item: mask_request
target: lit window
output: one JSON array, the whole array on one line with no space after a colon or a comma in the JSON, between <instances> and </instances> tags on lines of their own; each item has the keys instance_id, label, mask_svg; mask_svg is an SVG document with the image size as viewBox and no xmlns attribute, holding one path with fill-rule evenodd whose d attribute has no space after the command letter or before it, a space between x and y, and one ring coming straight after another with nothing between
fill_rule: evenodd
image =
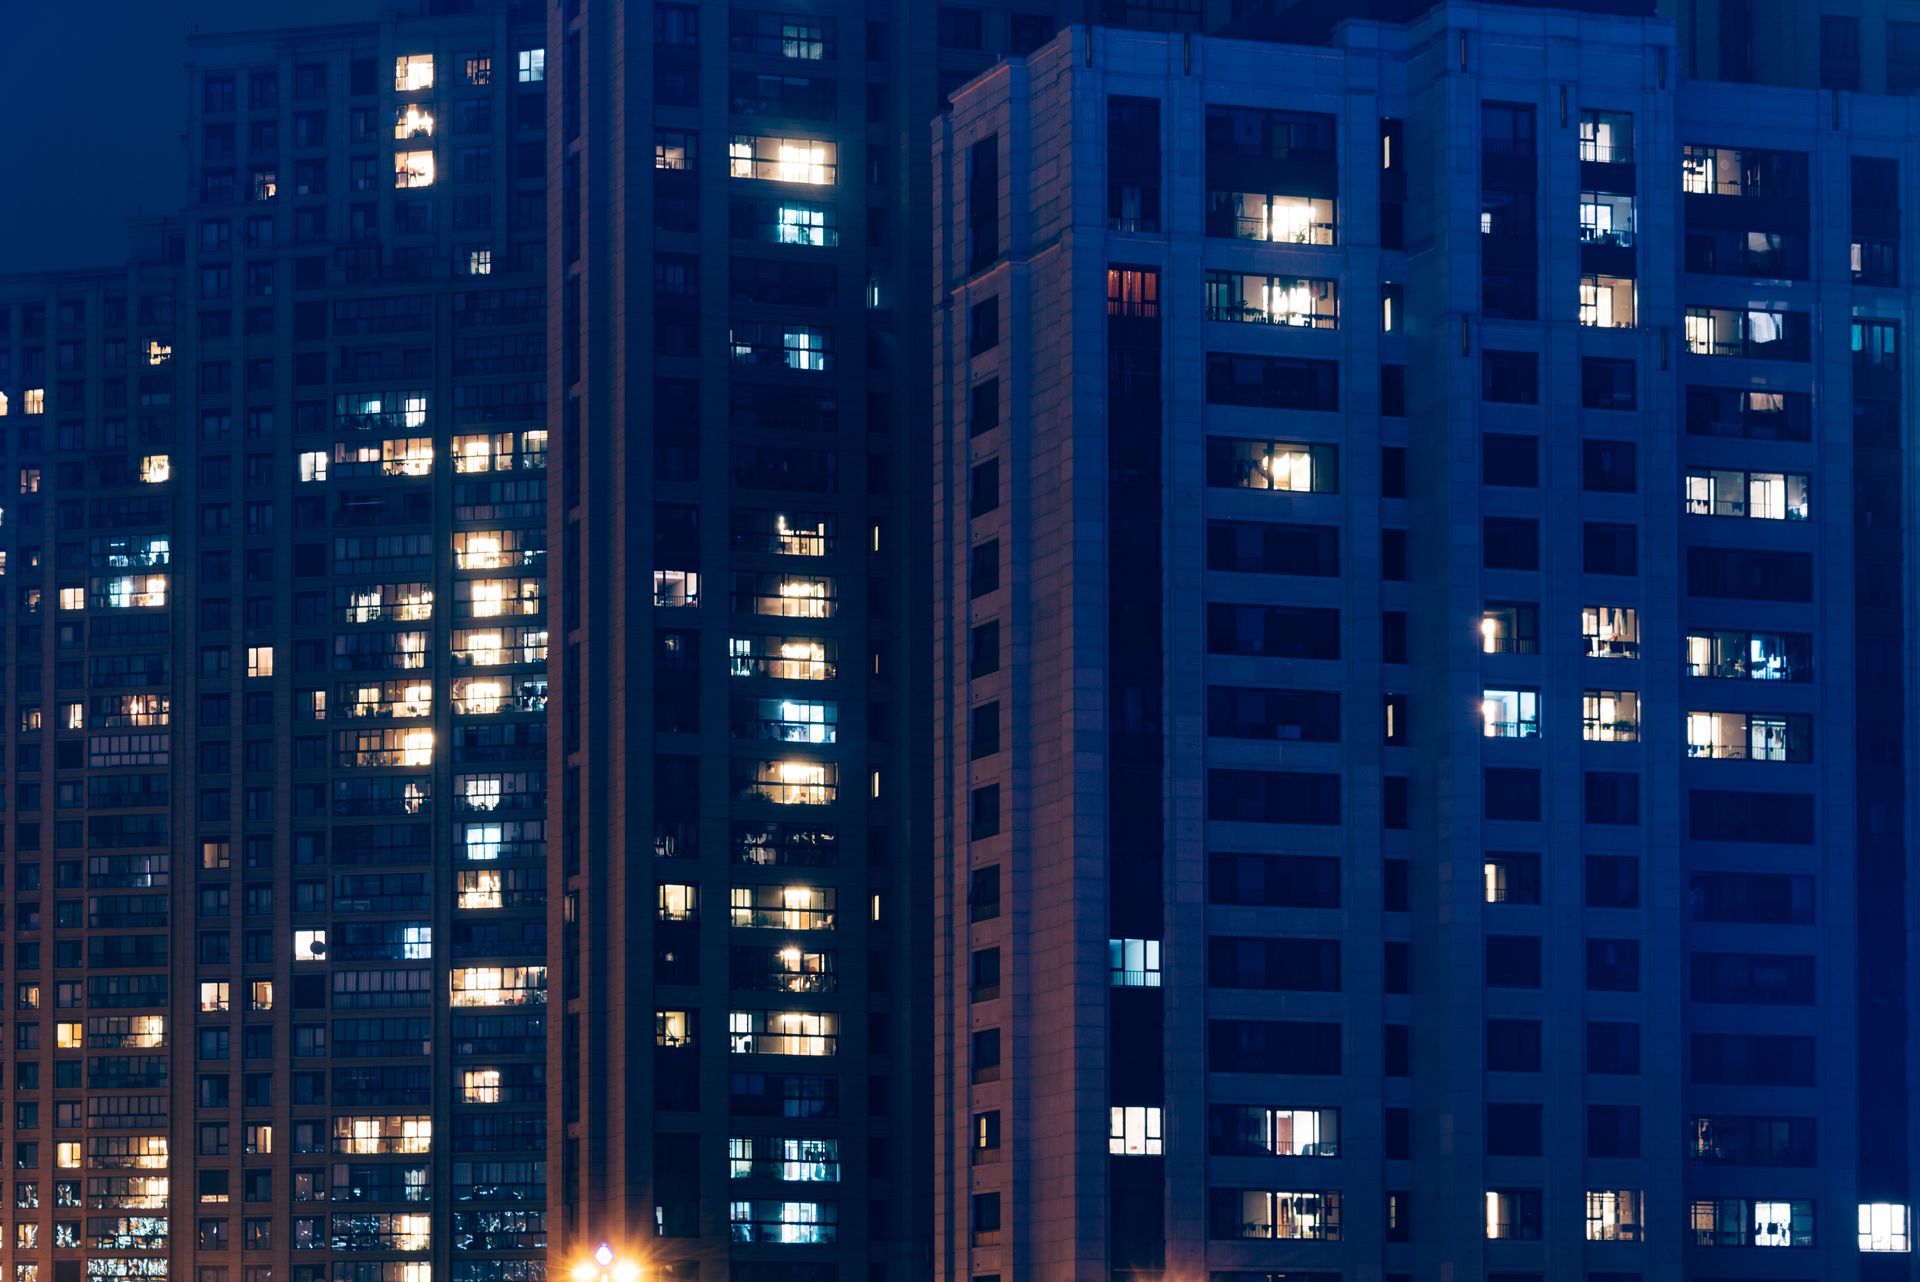
<instances>
[{"instance_id":1,"label":"lit window","mask_svg":"<svg viewBox=\"0 0 1920 1282\"><path fill-rule=\"evenodd\" d=\"M399 55L396 59L395 88L396 92L413 92L431 88L434 83L434 63L432 54Z\"/></svg>"},{"instance_id":2,"label":"lit window","mask_svg":"<svg viewBox=\"0 0 1920 1282\"><path fill-rule=\"evenodd\" d=\"M737 178L755 178L812 185L831 185L837 182L837 144L830 140L744 135L733 135L729 143L730 175Z\"/></svg>"},{"instance_id":3,"label":"lit window","mask_svg":"<svg viewBox=\"0 0 1920 1282\"><path fill-rule=\"evenodd\" d=\"M325 929L304 929L294 931L293 959L297 962L325 960L327 954L327 935Z\"/></svg>"},{"instance_id":4,"label":"lit window","mask_svg":"<svg viewBox=\"0 0 1920 1282\"><path fill-rule=\"evenodd\" d=\"M1252 275L1235 272L1210 271L1205 278L1206 317L1211 320L1270 324L1292 327L1335 329L1338 320L1337 287L1333 280L1285 276Z\"/></svg>"},{"instance_id":5,"label":"lit window","mask_svg":"<svg viewBox=\"0 0 1920 1282\"><path fill-rule=\"evenodd\" d=\"M1631 114L1588 110L1582 112L1579 127L1579 158L1585 162L1608 164L1628 164L1633 162L1633 123Z\"/></svg>"},{"instance_id":6,"label":"lit window","mask_svg":"<svg viewBox=\"0 0 1920 1282\"><path fill-rule=\"evenodd\" d=\"M1858 1204L1858 1245L1861 1252L1910 1252L1909 1219L1909 1208L1904 1204L1877 1202Z\"/></svg>"},{"instance_id":7,"label":"lit window","mask_svg":"<svg viewBox=\"0 0 1920 1282\"><path fill-rule=\"evenodd\" d=\"M59 589L58 597L58 608L62 610L84 610L86 593L84 588L76 587L66 587Z\"/></svg>"},{"instance_id":8,"label":"lit window","mask_svg":"<svg viewBox=\"0 0 1920 1282\"><path fill-rule=\"evenodd\" d=\"M256 201L271 201L277 194L277 173L272 170L254 170L251 176L251 198Z\"/></svg>"},{"instance_id":9,"label":"lit window","mask_svg":"<svg viewBox=\"0 0 1920 1282\"><path fill-rule=\"evenodd\" d=\"M1333 245L1335 241L1335 202L1330 198L1218 191L1209 193L1209 234L1227 234L1235 238L1303 245Z\"/></svg>"},{"instance_id":10,"label":"lit window","mask_svg":"<svg viewBox=\"0 0 1920 1282\"><path fill-rule=\"evenodd\" d=\"M55 1045L57 1049L81 1049L84 1045L82 1026L79 1022L57 1022L55 1026Z\"/></svg>"},{"instance_id":11,"label":"lit window","mask_svg":"<svg viewBox=\"0 0 1920 1282\"><path fill-rule=\"evenodd\" d=\"M517 57L518 68L517 77L519 83L533 83L545 81L545 52L544 47L519 51Z\"/></svg>"},{"instance_id":12,"label":"lit window","mask_svg":"<svg viewBox=\"0 0 1920 1282\"><path fill-rule=\"evenodd\" d=\"M683 1010L658 1010L656 1014L656 1045L668 1048L684 1048L693 1045L693 1025L688 1012Z\"/></svg>"},{"instance_id":13,"label":"lit window","mask_svg":"<svg viewBox=\"0 0 1920 1282\"><path fill-rule=\"evenodd\" d=\"M395 140L404 141L419 137L432 137L435 129L435 119L429 110L416 102L397 109L393 135Z\"/></svg>"},{"instance_id":14,"label":"lit window","mask_svg":"<svg viewBox=\"0 0 1920 1282\"><path fill-rule=\"evenodd\" d=\"M503 907L503 874L495 868L474 870L459 870L456 874L456 907L465 910L489 910Z\"/></svg>"},{"instance_id":15,"label":"lit window","mask_svg":"<svg viewBox=\"0 0 1920 1282\"><path fill-rule=\"evenodd\" d=\"M1334 1191L1275 1191L1236 1189L1211 1189L1211 1236L1218 1238L1325 1241L1341 1241L1341 1193Z\"/></svg>"},{"instance_id":16,"label":"lit window","mask_svg":"<svg viewBox=\"0 0 1920 1282\"><path fill-rule=\"evenodd\" d=\"M1638 740L1640 723L1637 691L1587 690L1583 698L1583 739L1598 742L1630 742Z\"/></svg>"},{"instance_id":17,"label":"lit window","mask_svg":"<svg viewBox=\"0 0 1920 1282\"><path fill-rule=\"evenodd\" d=\"M269 980L256 980L250 982L249 1009L253 1011L267 1011L273 1008L273 983Z\"/></svg>"},{"instance_id":18,"label":"lit window","mask_svg":"<svg viewBox=\"0 0 1920 1282\"><path fill-rule=\"evenodd\" d=\"M1634 221L1634 203L1631 195L1585 191L1581 193L1579 213L1581 241L1589 243L1629 246L1633 243Z\"/></svg>"},{"instance_id":19,"label":"lit window","mask_svg":"<svg viewBox=\"0 0 1920 1282\"><path fill-rule=\"evenodd\" d=\"M665 608L690 608L699 606L699 575L698 571L678 570L655 570L654 575L654 605Z\"/></svg>"},{"instance_id":20,"label":"lit window","mask_svg":"<svg viewBox=\"0 0 1920 1282\"><path fill-rule=\"evenodd\" d=\"M1479 625L1481 650L1485 653L1536 653L1538 645L1537 605L1523 603L1495 603L1484 606Z\"/></svg>"},{"instance_id":21,"label":"lit window","mask_svg":"<svg viewBox=\"0 0 1920 1282\"><path fill-rule=\"evenodd\" d=\"M170 344L164 344L157 340L150 340L146 350L147 363L151 366L158 366L166 363L172 358L172 348Z\"/></svg>"},{"instance_id":22,"label":"lit window","mask_svg":"<svg viewBox=\"0 0 1920 1282\"><path fill-rule=\"evenodd\" d=\"M1113 1155L1159 1155L1163 1153L1162 1125L1162 1111L1159 1107L1115 1106L1110 1109L1109 1153Z\"/></svg>"},{"instance_id":23,"label":"lit window","mask_svg":"<svg viewBox=\"0 0 1920 1282\"><path fill-rule=\"evenodd\" d=\"M1810 482L1807 474L1693 468L1685 477L1686 512L1690 515L1727 516L1769 520L1804 521L1810 516Z\"/></svg>"},{"instance_id":24,"label":"lit window","mask_svg":"<svg viewBox=\"0 0 1920 1282\"><path fill-rule=\"evenodd\" d=\"M491 83L491 57L486 55L473 55L465 59L465 78L467 83L473 85L487 85Z\"/></svg>"},{"instance_id":25,"label":"lit window","mask_svg":"<svg viewBox=\"0 0 1920 1282\"><path fill-rule=\"evenodd\" d=\"M1483 689L1481 708L1484 737L1536 738L1539 734L1538 713L1538 692L1534 690L1510 689Z\"/></svg>"},{"instance_id":26,"label":"lit window","mask_svg":"<svg viewBox=\"0 0 1920 1282\"><path fill-rule=\"evenodd\" d=\"M541 1005L546 1003L546 968L542 966L479 966L453 969L451 973L451 1003L454 1007Z\"/></svg>"},{"instance_id":27,"label":"lit window","mask_svg":"<svg viewBox=\"0 0 1920 1282\"><path fill-rule=\"evenodd\" d=\"M298 479L302 482L318 482L327 480L329 457L325 451L302 452L298 458Z\"/></svg>"},{"instance_id":28,"label":"lit window","mask_svg":"<svg viewBox=\"0 0 1920 1282\"><path fill-rule=\"evenodd\" d=\"M463 1102L481 1104L500 1103L502 1092L502 1074L497 1068L462 1070L462 1092Z\"/></svg>"},{"instance_id":29,"label":"lit window","mask_svg":"<svg viewBox=\"0 0 1920 1282\"><path fill-rule=\"evenodd\" d=\"M26 415L39 415L45 413L45 388L29 388L24 391L23 395L24 401L23 410Z\"/></svg>"},{"instance_id":30,"label":"lit window","mask_svg":"<svg viewBox=\"0 0 1920 1282\"><path fill-rule=\"evenodd\" d=\"M1600 658L1638 658L1640 644L1637 611L1630 607L1606 606L1589 606L1582 609L1582 631L1588 657Z\"/></svg>"},{"instance_id":31,"label":"lit window","mask_svg":"<svg viewBox=\"0 0 1920 1282\"><path fill-rule=\"evenodd\" d=\"M1589 1190L1586 1194L1586 1240L1591 1241L1641 1241L1644 1237L1644 1194L1637 1190Z\"/></svg>"},{"instance_id":32,"label":"lit window","mask_svg":"<svg viewBox=\"0 0 1920 1282\"><path fill-rule=\"evenodd\" d=\"M819 1057L837 1055L838 1014L831 1012L776 1011L730 1011L728 1016L730 1053L738 1055L765 1054Z\"/></svg>"},{"instance_id":33,"label":"lit window","mask_svg":"<svg viewBox=\"0 0 1920 1282\"><path fill-rule=\"evenodd\" d=\"M8 414L9 406L8 398L4 392L0 392L0 417L4 417Z\"/></svg>"},{"instance_id":34,"label":"lit window","mask_svg":"<svg viewBox=\"0 0 1920 1282\"><path fill-rule=\"evenodd\" d=\"M78 1169L82 1162L82 1144L77 1141L62 1141L55 1144L55 1166L61 1169Z\"/></svg>"},{"instance_id":35,"label":"lit window","mask_svg":"<svg viewBox=\"0 0 1920 1282\"><path fill-rule=\"evenodd\" d=\"M263 1123L245 1125L242 1129L242 1152L248 1155L261 1155L270 1154L273 1150L271 1125Z\"/></svg>"},{"instance_id":36,"label":"lit window","mask_svg":"<svg viewBox=\"0 0 1920 1282\"><path fill-rule=\"evenodd\" d=\"M431 1153L433 1126L429 1115L344 1115L333 1117L332 1146L334 1153L353 1155L421 1154Z\"/></svg>"},{"instance_id":37,"label":"lit window","mask_svg":"<svg viewBox=\"0 0 1920 1282\"><path fill-rule=\"evenodd\" d=\"M1632 328L1635 323L1635 282L1629 278L1595 274L1581 276L1579 287L1579 323L1584 326L1608 328Z\"/></svg>"},{"instance_id":38,"label":"lit window","mask_svg":"<svg viewBox=\"0 0 1920 1282\"><path fill-rule=\"evenodd\" d=\"M163 454L154 454L142 457L139 473L139 478L142 483L159 484L167 482L171 477L170 456Z\"/></svg>"},{"instance_id":39,"label":"lit window","mask_svg":"<svg viewBox=\"0 0 1920 1282\"><path fill-rule=\"evenodd\" d=\"M434 153L430 151L408 151L394 153L395 188L421 188L433 185L435 174Z\"/></svg>"},{"instance_id":40,"label":"lit window","mask_svg":"<svg viewBox=\"0 0 1920 1282\"><path fill-rule=\"evenodd\" d=\"M662 884L657 887L658 909L658 919L662 921L692 921L698 918L698 886L684 884Z\"/></svg>"},{"instance_id":41,"label":"lit window","mask_svg":"<svg viewBox=\"0 0 1920 1282\"><path fill-rule=\"evenodd\" d=\"M1135 939L1115 939L1109 941L1110 982L1113 987L1161 987L1161 943L1157 940Z\"/></svg>"},{"instance_id":42,"label":"lit window","mask_svg":"<svg viewBox=\"0 0 1920 1282\"><path fill-rule=\"evenodd\" d=\"M1334 492L1337 488L1337 452L1332 445L1211 437L1207 441L1206 472L1209 486L1292 492Z\"/></svg>"},{"instance_id":43,"label":"lit window","mask_svg":"<svg viewBox=\"0 0 1920 1282\"><path fill-rule=\"evenodd\" d=\"M60 707L62 728L69 730L78 730L84 728L84 704L76 701L62 703Z\"/></svg>"},{"instance_id":44,"label":"lit window","mask_svg":"<svg viewBox=\"0 0 1920 1282\"><path fill-rule=\"evenodd\" d=\"M483 276L492 274L492 258L490 249L483 248L470 250L468 253L467 264L468 275Z\"/></svg>"},{"instance_id":45,"label":"lit window","mask_svg":"<svg viewBox=\"0 0 1920 1282\"><path fill-rule=\"evenodd\" d=\"M246 673L249 678L264 678L273 676L273 650L271 646L256 646L247 648L247 669Z\"/></svg>"}]
</instances>

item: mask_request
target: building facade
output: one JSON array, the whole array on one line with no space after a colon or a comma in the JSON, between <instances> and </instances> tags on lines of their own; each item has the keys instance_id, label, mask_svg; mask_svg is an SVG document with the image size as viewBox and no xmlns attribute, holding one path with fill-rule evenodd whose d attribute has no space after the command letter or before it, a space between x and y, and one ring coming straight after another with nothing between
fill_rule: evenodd
<instances>
[{"instance_id":1,"label":"building facade","mask_svg":"<svg viewBox=\"0 0 1920 1282\"><path fill-rule=\"evenodd\" d=\"M1346 22L1318 47L1078 28L960 90L935 135L935 1272L940 1278L1603 1279L1911 1277L1912 1121L1908 613L1912 592L1905 229L1912 219L1916 132L1905 100L1685 81L1667 22L1455 1L1404 23Z\"/></svg>"},{"instance_id":2,"label":"building facade","mask_svg":"<svg viewBox=\"0 0 1920 1282\"><path fill-rule=\"evenodd\" d=\"M501 3L413 18L196 40L188 71L188 209L136 234L137 262L120 272L7 282L0 366L9 465L11 866L7 1260L17 1281L189 1277L205 1282L416 1282L435 1277L538 1282L545 1258L545 143L544 18Z\"/></svg>"},{"instance_id":3,"label":"building facade","mask_svg":"<svg viewBox=\"0 0 1920 1282\"><path fill-rule=\"evenodd\" d=\"M765 1282L846 1282L923 1277L928 1266L929 905L926 431L929 126L948 93L1011 53L1044 45L1065 21L1093 17L1170 30L1225 18L1195 0L1077 4L629 3L577 0L550 7L549 70L557 89L548 297L558 495L549 529L556 609L552 726L555 1037L551 1040L553 1253L568 1261L606 1244L665 1276Z\"/></svg>"}]
</instances>

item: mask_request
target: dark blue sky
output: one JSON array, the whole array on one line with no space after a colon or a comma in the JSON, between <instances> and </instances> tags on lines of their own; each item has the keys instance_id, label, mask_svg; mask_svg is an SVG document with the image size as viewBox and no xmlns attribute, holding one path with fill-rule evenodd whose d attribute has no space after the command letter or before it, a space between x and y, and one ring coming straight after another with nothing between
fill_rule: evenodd
<instances>
[{"instance_id":1,"label":"dark blue sky","mask_svg":"<svg viewBox=\"0 0 1920 1282\"><path fill-rule=\"evenodd\" d=\"M184 66L188 33L254 29L370 17L395 7L390 0L0 0L0 272L112 264L126 253L125 219L136 212L157 213L178 209L184 187L181 142L186 106Z\"/></svg>"}]
</instances>

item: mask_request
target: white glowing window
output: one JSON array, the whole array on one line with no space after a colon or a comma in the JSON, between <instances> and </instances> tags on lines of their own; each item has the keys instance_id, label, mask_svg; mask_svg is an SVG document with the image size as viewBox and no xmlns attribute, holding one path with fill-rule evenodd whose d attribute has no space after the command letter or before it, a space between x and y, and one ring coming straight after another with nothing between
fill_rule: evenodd
<instances>
[{"instance_id":1,"label":"white glowing window","mask_svg":"<svg viewBox=\"0 0 1920 1282\"><path fill-rule=\"evenodd\" d=\"M519 51L517 57L517 78L520 83L534 83L544 81L546 66L546 52L544 47Z\"/></svg>"},{"instance_id":2,"label":"white glowing window","mask_svg":"<svg viewBox=\"0 0 1920 1282\"><path fill-rule=\"evenodd\" d=\"M1114 939L1109 942L1110 972L1111 985L1117 987L1161 987L1161 943L1157 940L1135 939Z\"/></svg>"},{"instance_id":3,"label":"white glowing window","mask_svg":"<svg viewBox=\"0 0 1920 1282\"><path fill-rule=\"evenodd\" d=\"M397 56L395 67L395 91L400 92L413 92L431 88L434 83L434 61L431 53Z\"/></svg>"},{"instance_id":4,"label":"white glowing window","mask_svg":"<svg viewBox=\"0 0 1920 1282\"><path fill-rule=\"evenodd\" d=\"M456 908L469 910L487 910L503 908L502 873L495 869L461 870L456 873Z\"/></svg>"},{"instance_id":5,"label":"white glowing window","mask_svg":"<svg viewBox=\"0 0 1920 1282\"><path fill-rule=\"evenodd\" d=\"M1110 1109L1109 1153L1113 1155L1158 1155L1163 1153L1162 1122L1162 1111L1159 1107L1115 1106Z\"/></svg>"},{"instance_id":6,"label":"white glowing window","mask_svg":"<svg viewBox=\"0 0 1920 1282\"><path fill-rule=\"evenodd\" d=\"M423 1154L431 1152L433 1127L431 1117L426 1115L346 1115L333 1118L333 1152L354 1155Z\"/></svg>"},{"instance_id":7,"label":"white glowing window","mask_svg":"<svg viewBox=\"0 0 1920 1282\"><path fill-rule=\"evenodd\" d=\"M693 608L699 605L700 576L697 571L681 570L654 570L654 605L665 608Z\"/></svg>"},{"instance_id":8,"label":"white glowing window","mask_svg":"<svg viewBox=\"0 0 1920 1282\"><path fill-rule=\"evenodd\" d=\"M487 248L471 249L468 253L467 269L469 275L478 276L490 275L492 271L492 259L491 250Z\"/></svg>"},{"instance_id":9,"label":"white glowing window","mask_svg":"<svg viewBox=\"0 0 1920 1282\"><path fill-rule=\"evenodd\" d=\"M1589 1190L1586 1194L1586 1241L1641 1241L1644 1237L1644 1193L1638 1190Z\"/></svg>"},{"instance_id":10,"label":"white glowing window","mask_svg":"<svg viewBox=\"0 0 1920 1282\"><path fill-rule=\"evenodd\" d=\"M1910 1251L1909 1207L1904 1204L1876 1202L1858 1204L1858 1247L1861 1252L1894 1252L1905 1253Z\"/></svg>"},{"instance_id":11,"label":"white glowing window","mask_svg":"<svg viewBox=\"0 0 1920 1282\"><path fill-rule=\"evenodd\" d=\"M546 968L542 966L482 966L453 969L451 973L451 1004L456 1007L490 1006L544 1005L546 1001Z\"/></svg>"},{"instance_id":12,"label":"white glowing window","mask_svg":"<svg viewBox=\"0 0 1920 1282\"><path fill-rule=\"evenodd\" d=\"M657 887L658 919L664 921L690 921L698 919L698 889L696 885L667 883Z\"/></svg>"},{"instance_id":13,"label":"white glowing window","mask_svg":"<svg viewBox=\"0 0 1920 1282\"><path fill-rule=\"evenodd\" d=\"M502 1091L502 1075L499 1069L485 1068L462 1070L462 1091L463 1103L500 1103Z\"/></svg>"},{"instance_id":14,"label":"white glowing window","mask_svg":"<svg viewBox=\"0 0 1920 1282\"><path fill-rule=\"evenodd\" d=\"M83 729L85 724L84 703L73 701L60 704L60 721L62 728L69 730ZM95 741L97 746L100 741Z\"/></svg>"},{"instance_id":15,"label":"white glowing window","mask_svg":"<svg viewBox=\"0 0 1920 1282\"><path fill-rule=\"evenodd\" d=\"M436 122L430 111L420 104L413 103L397 109L394 130L394 139L402 141L418 137L433 137Z\"/></svg>"},{"instance_id":16,"label":"white glowing window","mask_svg":"<svg viewBox=\"0 0 1920 1282\"><path fill-rule=\"evenodd\" d=\"M298 479L302 482L321 482L327 480L329 460L328 454L324 451L310 451L301 453L298 458Z\"/></svg>"},{"instance_id":17,"label":"white glowing window","mask_svg":"<svg viewBox=\"0 0 1920 1282\"><path fill-rule=\"evenodd\" d=\"M327 954L327 938L325 929L303 929L294 931L293 959L297 962L325 960Z\"/></svg>"},{"instance_id":18,"label":"white glowing window","mask_svg":"<svg viewBox=\"0 0 1920 1282\"><path fill-rule=\"evenodd\" d=\"M433 151L413 151L397 152L394 157L395 187L404 189L430 187L435 179L435 160Z\"/></svg>"},{"instance_id":19,"label":"white glowing window","mask_svg":"<svg viewBox=\"0 0 1920 1282\"><path fill-rule=\"evenodd\" d=\"M776 208L774 240L778 243L819 247L830 244L827 210L820 206L782 204Z\"/></svg>"},{"instance_id":20,"label":"white glowing window","mask_svg":"<svg viewBox=\"0 0 1920 1282\"><path fill-rule=\"evenodd\" d=\"M159 484L167 482L171 478L170 456L163 454L154 454L143 457L140 464L139 479L142 483Z\"/></svg>"},{"instance_id":21,"label":"white glowing window","mask_svg":"<svg viewBox=\"0 0 1920 1282\"><path fill-rule=\"evenodd\" d=\"M837 145L829 140L743 135L733 135L729 143L729 164L731 177L754 178L812 185L831 185L837 181Z\"/></svg>"},{"instance_id":22,"label":"white glowing window","mask_svg":"<svg viewBox=\"0 0 1920 1282\"><path fill-rule=\"evenodd\" d=\"M693 1026L689 1012L682 1010L657 1010L656 1015L656 1045L670 1048L682 1048L693 1045Z\"/></svg>"}]
</instances>

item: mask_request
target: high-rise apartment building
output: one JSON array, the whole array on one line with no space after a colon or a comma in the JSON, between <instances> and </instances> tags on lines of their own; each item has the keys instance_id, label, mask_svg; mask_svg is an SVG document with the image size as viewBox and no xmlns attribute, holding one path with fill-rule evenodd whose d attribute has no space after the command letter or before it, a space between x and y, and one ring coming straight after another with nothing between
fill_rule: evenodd
<instances>
[{"instance_id":1,"label":"high-rise apartment building","mask_svg":"<svg viewBox=\"0 0 1920 1282\"><path fill-rule=\"evenodd\" d=\"M935 145L935 858L936 1276L945 1279L1605 1279L1911 1277L1912 1109L1910 518L1904 515L1914 126L1904 100L1685 81L1664 21L1453 0L1402 23L1345 22L1317 47L1077 28L956 93Z\"/></svg>"},{"instance_id":2,"label":"high-rise apartment building","mask_svg":"<svg viewBox=\"0 0 1920 1282\"><path fill-rule=\"evenodd\" d=\"M7 824L6 1251L12 1282L192 1278L200 1282L423 1282L430 1278L535 1282L545 1274L545 965L545 20L538 7L476 4L423 17L196 40L188 75L189 208L140 234L132 267L0 286L0 432L6 452Z\"/></svg>"},{"instance_id":3,"label":"high-rise apartment building","mask_svg":"<svg viewBox=\"0 0 1920 1282\"><path fill-rule=\"evenodd\" d=\"M554 438L553 994L551 1242L563 1261L607 1243L665 1276L760 1282L901 1282L926 1273L930 1111L927 563L929 127L946 94L1009 53L1040 47L1070 18L1191 29L1212 18L1198 0L1098 4L636 3L572 0L549 7L548 63L556 95L549 279Z\"/></svg>"}]
</instances>

